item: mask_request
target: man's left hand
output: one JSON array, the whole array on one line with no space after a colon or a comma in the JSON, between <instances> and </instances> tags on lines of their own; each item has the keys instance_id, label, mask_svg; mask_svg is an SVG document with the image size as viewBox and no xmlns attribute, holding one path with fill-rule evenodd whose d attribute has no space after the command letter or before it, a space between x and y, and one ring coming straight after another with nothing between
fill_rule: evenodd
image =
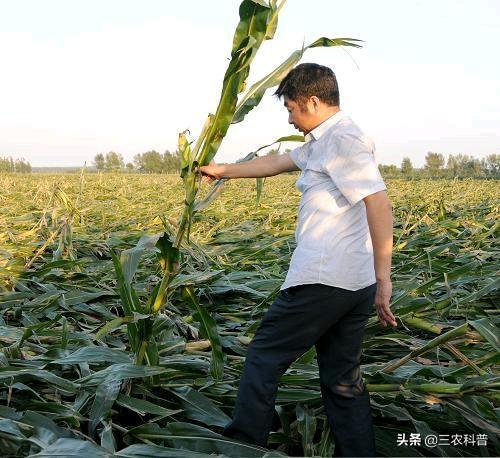
<instances>
[{"instance_id":1,"label":"man's left hand","mask_svg":"<svg viewBox=\"0 0 500 458\"><path fill-rule=\"evenodd\" d=\"M392 285L391 281L377 281L377 287L375 299L375 304L379 320L384 327L387 327L387 324L391 324L393 327L397 327L396 319L390 309L390 301L392 294Z\"/></svg>"}]
</instances>

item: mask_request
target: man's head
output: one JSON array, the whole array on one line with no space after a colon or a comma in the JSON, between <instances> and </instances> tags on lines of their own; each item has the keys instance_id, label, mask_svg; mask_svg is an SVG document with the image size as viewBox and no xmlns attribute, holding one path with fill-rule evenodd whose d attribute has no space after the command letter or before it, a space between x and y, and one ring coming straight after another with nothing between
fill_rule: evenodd
<instances>
[{"instance_id":1,"label":"man's head","mask_svg":"<svg viewBox=\"0 0 500 458\"><path fill-rule=\"evenodd\" d=\"M294 125L300 131L307 133L332 115L339 111L339 93L338 86L335 75L330 68L318 64L310 63L305 63L297 66L289 72L287 76L283 79L275 93L279 97L283 97L285 106L289 112L289 123Z\"/></svg>"}]
</instances>

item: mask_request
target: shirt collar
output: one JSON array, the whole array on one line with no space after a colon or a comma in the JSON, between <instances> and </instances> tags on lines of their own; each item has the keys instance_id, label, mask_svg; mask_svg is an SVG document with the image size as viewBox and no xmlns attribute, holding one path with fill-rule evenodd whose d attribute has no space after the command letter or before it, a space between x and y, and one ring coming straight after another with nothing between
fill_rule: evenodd
<instances>
[{"instance_id":1,"label":"shirt collar","mask_svg":"<svg viewBox=\"0 0 500 458\"><path fill-rule=\"evenodd\" d=\"M328 118L315 128L305 135L305 141L308 142L312 140L317 140L331 127L340 121L344 117L347 115L341 110L335 114Z\"/></svg>"}]
</instances>

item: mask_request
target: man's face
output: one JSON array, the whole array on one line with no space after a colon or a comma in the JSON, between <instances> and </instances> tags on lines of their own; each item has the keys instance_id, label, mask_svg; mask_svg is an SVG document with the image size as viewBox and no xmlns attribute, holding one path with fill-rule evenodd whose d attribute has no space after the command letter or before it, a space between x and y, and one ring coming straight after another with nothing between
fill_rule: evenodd
<instances>
[{"instance_id":1,"label":"man's face","mask_svg":"<svg viewBox=\"0 0 500 458\"><path fill-rule=\"evenodd\" d=\"M303 106L299 106L298 102L292 100L285 96L284 99L284 105L287 109L289 114L288 120L289 124L293 124L296 129L305 134L309 132L313 126L314 122L314 111L311 112L309 101Z\"/></svg>"}]
</instances>

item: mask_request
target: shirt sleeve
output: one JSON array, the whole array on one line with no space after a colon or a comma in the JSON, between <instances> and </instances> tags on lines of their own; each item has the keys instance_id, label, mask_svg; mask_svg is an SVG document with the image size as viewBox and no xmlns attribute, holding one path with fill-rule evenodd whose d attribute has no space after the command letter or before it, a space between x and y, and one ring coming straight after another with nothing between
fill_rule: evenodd
<instances>
[{"instance_id":1,"label":"shirt sleeve","mask_svg":"<svg viewBox=\"0 0 500 458\"><path fill-rule=\"evenodd\" d=\"M305 155L304 145L302 145L298 147L289 152L290 157L297 166L298 168L302 170L306 167L307 163L307 159Z\"/></svg>"},{"instance_id":2,"label":"shirt sleeve","mask_svg":"<svg viewBox=\"0 0 500 458\"><path fill-rule=\"evenodd\" d=\"M365 197L376 192L387 189L379 170L374 155L374 146L372 141L368 137L346 134L332 139L323 164L326 173L328 173L340 191L352 206Z\"/></svg>"}]
</instances>

